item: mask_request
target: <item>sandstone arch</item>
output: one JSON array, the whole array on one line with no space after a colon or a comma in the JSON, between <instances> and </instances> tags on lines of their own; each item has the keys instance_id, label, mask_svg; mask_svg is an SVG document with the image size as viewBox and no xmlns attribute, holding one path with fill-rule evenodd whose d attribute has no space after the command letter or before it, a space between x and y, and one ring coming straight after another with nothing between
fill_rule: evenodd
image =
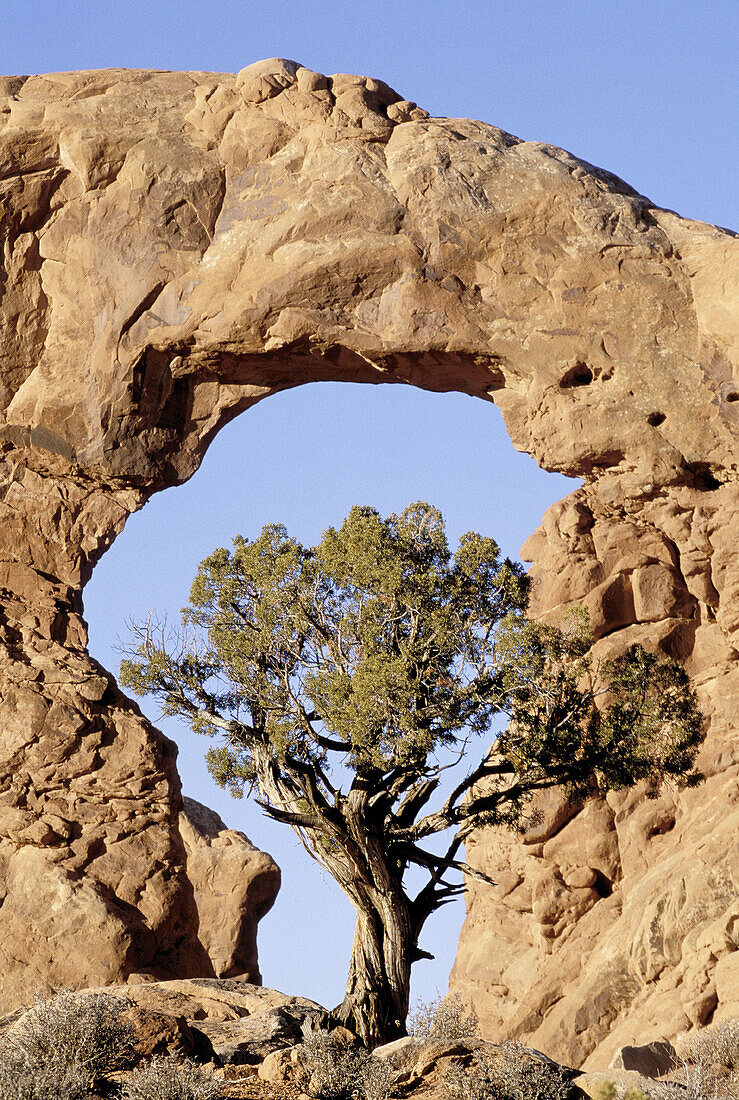
<instances>
[{"instance_id":1,"label":"sandstone arch","mask_svg":"<svg viewBox=\"0 0 739 1100\"><path fill-rule=\"evenodd\" d=\"M473 993L490 1032L523 1034L554 1056L577 1061L655 1026L670 1031L732 1010L737 970L737 646L739 575L731 535L737 507L736 438L739 419L734 235L657 209L614 176L542 143L524 142L480 122L431 118L378 81L345 74L327 78L288 61L272 60L238 74L109 71L3 79L0 139L4 262L0 278L0 691L2 715L0 968L8 1007L40 981L100 984L142 969L163 976L208 972L177 824L179 788L171 745L145 721L87 653L80 592L100 554L149 495L192 474L219 425L274 391L318 379L408 383L435 390L457 389L499 404L513 442L547 468L585 478L585 487L551 510L528 545L539 581L535 610L545 616L572 599L587 602L604 652L641 638L683 658L697 679L710 721L704 756L709 782L692 794L645 804L638 795L586 809L568 824L553 806L546 834L522 846L503 837L479 837L475 857L507 869L495 905L471 895L472 938L463 939L454 981Z\"/></svg>"}]
</instances>

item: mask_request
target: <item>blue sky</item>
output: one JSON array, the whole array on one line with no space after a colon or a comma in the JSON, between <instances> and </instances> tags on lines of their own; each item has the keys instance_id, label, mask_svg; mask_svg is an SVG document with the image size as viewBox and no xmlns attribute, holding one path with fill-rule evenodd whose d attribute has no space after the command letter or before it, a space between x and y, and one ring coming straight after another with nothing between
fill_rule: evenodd
<instances>
[{"instance_id":1,"label":"blue sky","mask_svg":"<svg viewBox=\"0 0 739 1100\"><path fill-rule=\"evenodd\" d=\"M524 138L552 142L621 176L656 203L691 217L737 228L737 78L739 18L734 0L380 0L260 0L147 0L1 0L0 72L11 74L114 66L235 71L262 57L287 56L322 72L358 72L380 77L434 114L480 118ZM184 487L158 495L129 525L99 566L85 596L92 651L107 667L117 670L116 638L125 634L125 620L155 608L177 615L199 559L238 532L253 537L266 522L282 521L303 541L312 542L355 503L371 503L385 513L422 498L443 508L452 540L469 528L496 536L507 553L515 554L548 505L570 490L572 482L540 472L532 461L512 450L495 408L460 395L434 395L399 387L360 387L333 385L303 387L265 401L220 433L198 474ZM286 880L278 904L261 926L260 952L265 984L334 1004L342 995L352 931L352 910L283 827L266 823L254 806L231 801L204 777L203 743L170 723L166 731L180 742L184 791L208 803L277 857ZM437 915L424 944L438 960L417 964L414 992L427 998L444 989L463 912L461 902Z\"/></svg>"}]
</instances>

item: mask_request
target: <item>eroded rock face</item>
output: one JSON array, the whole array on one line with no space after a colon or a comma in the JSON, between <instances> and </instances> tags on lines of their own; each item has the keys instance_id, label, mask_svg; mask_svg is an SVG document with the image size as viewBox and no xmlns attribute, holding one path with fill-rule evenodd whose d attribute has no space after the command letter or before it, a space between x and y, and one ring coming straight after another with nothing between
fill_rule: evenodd
<instances>
[{"instance_id":1,"label":"eroded rock face","mask_svg":"<svg viewBox=\"0 0 739 1100\"><path fill-rule=\"evenodd\" d=\"M698 789L682 792L666 789L657 800L646 800L639 789L590 802L578 812L555 794L541 801L543 822L519 840L499 829L474 836L467 854L499 883L484 893L473 883L468 894L468 913L451 985L473 1001L489 1036L516 1035L569 1064L598 1068L608 1063L618 1047L671 1037L691 1027L736 1015L739 930L739 748L737 734L736 630L728 606L735 581L723 586L726 567L732 572L737 520L731 511L732 485L697 489L671 485L634 502L616 498L611 510L583 509L583 499L595 500L590 486L552 508L526 548L537 561L534 613L555 615L572 598L586 603L600 635L595 654L607 659L635 640L681 659L695 680L709 728L698 762L707 779Z\"/></svg>"},{"instance_id":2,"label":"eroded rock face","mask_svg":"<svg viewBox=\"0 0 739 1100\"><path fill-rule=\"evenodd\" d=\"M198 919L198 937L211 961L217 978L236 978L254 984L261 984L257 953L257 924L274 903L280 884L280 869L270 856L256 848L243 833L228 828L216 813L193 799L185 798L179 824L187 859L187 875L193 886Z\"/></svg>"},{"instance_id":3,"label":"eroded rock face","mask_svg":"<svg viewBox=\"0 0 739 1100\"><path fill-rule=\"evenodd\" d=\"M151 727L87 653L80 592L97 558L151 493L189 477L218 428L253 403L285 387L322 379L415 384L435 391L459 390L499 405L514 443L546 468L582 477L585 487L549 511L527 547L538 582L534 611L555 616L571 601L587 603L605 655L637 639L682 658L695 678L709 719L702 763L710 778L701 789L647 803L638 792L569 814L553 807L551 832L525 844L492 832L476 838L469 854L501 881L494 898L473 889L454 982L473 998L491 1039L510 1033L570 1064L649 1037L655 1019L660 1038L726 1009L737 946L737 652L739 571L734 547L737 509L736 242L730 233L657 209L620 180L553 147L466 120L433 119L378 81L344 74L328 78L288 61L273 60L230 74L111 71L4 79L0 111L3 266L0 282L0 687L2 727L0 966L8 1008L38 985L112 983L139 969L162 978L213 972L196 932L195 895L177 822L180 798L172 745Z\"/></svg>"}]
</instances>

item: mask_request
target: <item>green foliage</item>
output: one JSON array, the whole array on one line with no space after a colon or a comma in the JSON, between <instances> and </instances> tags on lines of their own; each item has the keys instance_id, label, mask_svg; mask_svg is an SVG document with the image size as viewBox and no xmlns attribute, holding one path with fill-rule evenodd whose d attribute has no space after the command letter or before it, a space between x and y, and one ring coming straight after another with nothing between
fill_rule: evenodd
<instances>
[{"instance_id":1,"label":"green foliage","mask_svg":"<svg viewBox=\"0 0 739 1100\"><path fill-rule=\"evenodd\" d=\"M507 670L506 688L511 700L508 711L514 721L498 743L520 774L528 774L531 779L558 775L575 801L598 789L620 789L645 780L649 797L655 796L667 776L684 785L695 785L702 777L691 770L700 739L702 718L686 673L678 663L633 645L624 654L594 669L588 653L591 642L583 609L574 609L561 629L529 622L510 630L505 637Z\"/></svg>"},{"instance_id":2,"label":"green foliage","mask_svg":"<svg viewBox=\"0 0 739 1100\"><path fill-rule=\"evenodd\" d=\"M185 713L198 732L213 733L223 728L223 718L247 723L264 735L277 760L289 756L304 762L323 762L327 746L315 732L318 720L324 734L342 747L356 771L387 770L413 762L419 766L439 746L452 743L462 727L483 731L501 702L497 678L491 674L492 628L505 614L521 614L526 602L527 581L520 567L500 560L496 543L472 534L465 536L452 562L439 512L424 505L415 505L384 521L369 508L354 508L340 530L328 529L318 547L304 549L279 526L266 527L253 543L237 536L231 553L219 548L200 565L182 621L191 632L184 647L147 633L137 654L122 664L122 681L136 692L159 694L166 713ZM227 736L227 747L208 760L219 781L236 793L254 779L249 745Z\"/></svg>"},{"instance_id":3,"label":"green foliage","mask_svg":"<svg viewBox=\"0 0 739 1100\"><path fill-rule=\"evenodd\" d=\"M698 781L691 769L700 736L701 718L686 675L678 665L637 647L594 670L587 654L591 643L584 611L573 609L560 628L525 620L528 581L520 566L502 559L494 540L468 532L453 557L448 550L441 513L421 502L383 520L373 508L354 507L340 529L328 528L318 546L305 549L279 525L266 526L255 541L235 537L232 552L219 548L200 564L179 637L141 627L138 647L121 668L123 682L138 693L156 693L166 712L186 716L197 733L221 734L221 743L208 753L208 765L217 782L237 796L257 784L267 811L299 828L326 824L324 810L338 801L327 763L333 750L358 778L388 787L388 803L421 808L441 771L439 753L487 730L497 712L510 717L508 729L495 744L493 757L469 774L453 803L405 833L409 842L464 822L466 831L483 823L519 824L532 791L560 783L577 799L598 788L620 788L644 779L653 794L667 775L683 783ZM485 796L462 799L479 779L487 781Z\"/></svg>"},{"instance_id":4,"label":"green foliage","mask_svg":"<svg viewBox=\"0 0 739 1100\"><path fill-rule=\"evenodd\" d=\"M122 682L140 694L157 693L166 713L184 714L198 733L225 733L223 744L209 753L208 764L217 781L237 796L256 779L252 730L277 760L322 765L331 747L341 751L355 772L371 774L412 767L422 771L432 753L468 734L485 732L496 712L508 713L514 724L497 746L513 768L536 782L553 769L578 797L593 786L595 772L604 786L620 787L644 778L656 789L665 774L679 777L689 770L699 736L700 717L683 670L637 647L600 669L601 686L609 688L614 700L605 710L596 709L587 652L591 640L582 613L575 612L563 629L525 621L528 581L520 566L501 560L495 541L468 532L452 559L438 510L418 503L383 521L373 509L355 507L339 530L328 529L317 547L305 549L280 526L267 526L254 542L235 537L232 552L219 548L200 565L183 618L187 634L174 645L146 630L136 653L121 666Z\"/></svg>"}]
</instances>

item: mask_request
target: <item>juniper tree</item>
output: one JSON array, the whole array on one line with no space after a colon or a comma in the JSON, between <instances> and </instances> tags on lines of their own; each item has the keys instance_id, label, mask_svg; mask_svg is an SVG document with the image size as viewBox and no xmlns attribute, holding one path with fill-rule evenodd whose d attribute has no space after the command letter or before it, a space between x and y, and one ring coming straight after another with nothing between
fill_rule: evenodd
<instances>
[{"instance_id":1,"label":"juniper tree","mask_svg":"<svg viewBox=\"0 0 739 1100\"><path fill-rule=\"evenodd\" d=\"M405 1034L412 962L426 955L418 941L428 916L462 892L464 876L490 881L459 854L468 833L484 825L521 826L534 791L562 785L573 799L644 780L653 794L667 775L682 783L698 781L692 766L699 738L700 716L686 674L677 664L636 648L597 669L590 664L587 626L577 614L561 629L525 619L529 582L520 565L504 559L493 539L468 532L451 556L440 512L420 502L386 519L369 507L354 507L340 529L328 528L317 546L305 548L280 525L266 526L254 541L236 537L232 550L218 549L201 563L177 635L141 625L122 671L123 682L138 693L158 696L165 713L187 718L195 731L217 737L206 758L215 781L236 796L251 792L267 815L294 828L310 855L330 872L357 912L346 994L336 1014L371 1047ZM495 715L507 716L508 726L471 765L471 742L489 732ZM410 867L423 871L423 884L411 891L406 878Z\"/></svg>"}]
</instances>

